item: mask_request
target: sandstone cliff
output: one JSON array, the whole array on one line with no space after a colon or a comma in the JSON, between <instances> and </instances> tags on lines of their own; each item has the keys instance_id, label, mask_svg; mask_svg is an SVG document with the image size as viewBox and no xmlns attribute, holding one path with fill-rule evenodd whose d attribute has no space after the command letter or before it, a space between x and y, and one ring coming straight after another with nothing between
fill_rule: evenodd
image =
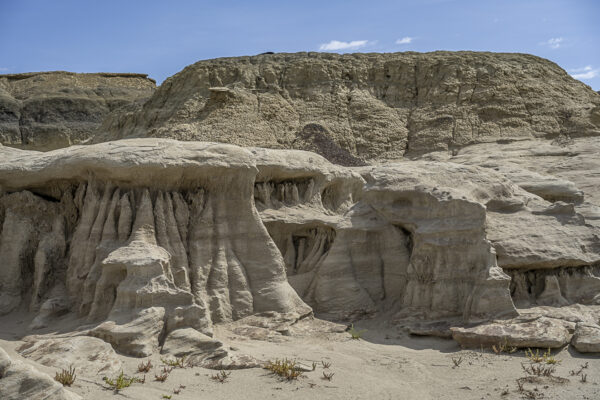
<instances>
[{"instance_id":1,"label":"sandstone cliff","mask_svg":"<svg viewBox=\"0 0 600 400\"><path fill-rule=\"evenodd\" d=\"M0 260L0 313L5 314L24 306L39 314L29 328L43 328L65 313L72 313L92 324L87 334L103 339L124 353L136 356L150 355L178 330L192 328L199 335L212 335L213 323L236 321L266 311L301 317L313 311L335 319L351 319L375 313L387 313L397 321L432 320L453 321L457 324L518 315L515 303L523 307L599 303L600 229L575 210L584 195L569 182L554 186L554 197L523 179L518 184L493 168L463 165L460 155L445 161L413 161L377 166L350 168L340 167L311 152L238 147L224 144L152 139L134 139L87 146L79 146L43 153L0 147ZM561 332L558 346L571 337ZM588 150L592 141L582 142Z\"/></svg>"},{"instance_id":2,"label":"sandstone cliff","mask_svg":"<svg viewBox=\"0 0 600 400\"><path fill-rule=\"evenodd\" d=\"M143 102L151 95L155 87L155 82L141 74L123 74L113 73L79 74L62 71L0 75L0 144L40 150L48 150L82 142L94 135L106 115L111 112L139 101Z\"/></svg>"},{"instance_id":3,"label":"sandstone cliff","mask_svg":"<svg viewBox=\"0 0 600 400\"><path fill-rule=\"evenodd\" d=\"M294 148L314 151L334 162L346 165L360 165L366 160L399 158L405 155L458 148L468 144L521 138L600 135L600 96L584 84L574 79L554 63L532 55L473 52L407 53L341 55L320 53L272 54L201 61L189 66L166 81L142 107L107 117L95 142L129 137L167 137L182 140L204 140L273 148Z\"/></svg>"}]
</instances>

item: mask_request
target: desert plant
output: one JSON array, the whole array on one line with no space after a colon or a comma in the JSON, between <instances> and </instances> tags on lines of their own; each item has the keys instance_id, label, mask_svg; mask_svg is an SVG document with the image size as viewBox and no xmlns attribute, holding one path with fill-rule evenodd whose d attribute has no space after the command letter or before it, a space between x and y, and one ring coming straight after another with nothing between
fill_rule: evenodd
<instances>
[{"instance_id":1,"label":"desert plant","mask_svg":"<svg viewBox=\"0 0 600 400\"><path fill-rule=\"evenodd\" d=\"M453 362L455 367L459 367L461 364L463 360L462 357L457 357L459 358L452 357L452 362Z\"/></svg>"},{"instance_id":2,"label":"desert plant","mask_svg":"<svg viewBox=\"0 0 600 400\"><path fill-rule=\"evenodd\" d=\"M117 377L113 379L106 377L103 378L104 382L111 388L117 392L125 388L129 387L132 383L139 382L143 382L139 379L134 377L129 377L125 375L122 370L121 372ZM145 376L144 379L145 382Z\"/></svg>"},{"instance_id":3,"label":"desert plant","mask_svg":"<svg viewBox=\"0 0 600 400\"><path fill-rule=\"evenodd\" d=\"M57 372L54 379L60 383L64 386L71 386L74 382L76 378L75 369L73 366L70 366L68 370L62 369L61 372Z\"/></svg>"},{"instance_id":4,"label":"desert plant","mask_svg":"<svg viewBox=\"0 0 600 400\"><path fill-rule=\"evenodd\" d=\"M138 365L138 372L142 373L142 372L146 373L149 372L153 365L152 364L150 360L149 360L145 363L143 362Z\"/></svg>"},{"instance_id":5,"label":"desert plant","mask_svg":"<svg viewBox=\"0 0 600 400\"><path fill-rule=\"evenodd\" d=\"M324 369L328 369L331 365L331 362L323 361L321 361L322 366Z\"/></svg>"},{"instance_id":6,"label":"desert plant","mask_svg":"<svg viewBox=\"0 0 600 400\"><path fill-rule=\"evenodd\" d=\"M575 376L581 375L583 371L583 370L588 368L589 364L587 361L585 364L580 365L580 366L579 370L572 370L570 371L570 375Z\"/></svg>"},{"instance_id":7,"label":"desert plant","mask_svg":"<svg viewBox=\"0 0 600 400\"><path fill-rule=\"evenodd\" d=\"M185 368L184 362L185 360L185 355L184 357L172 359L167 359L161 358L161 362L166 365L170 367L181 368Z\"/></svg>"},{"instance_id":8,"label":"desert plant","mask_svg":"<svg viewBox=\"0 0 600 400\"><path fill-rule=\"evenodd\" d=\"M268 361L264 368L281 377L288 380L294 380L302 375L302 371L296 367L296 361L293 361L286 359L281 360L277 359L274 361Z\"/></svg>"},{"instance_id":9,"label":"desert plant","mask_svg":"<svg viewBox=\"0 0 600 400\"><path fill-rule=\"evenodd\" d=\"M312 362L312 371L315 371L316 369L317 364L316 362Z\"/></svg>"},{"instance_id":10,"label":"desert plant","mask_svg":"<svg viewBox=\"0 0 600 400\"><path fill-rule=\"evenodd\" d=\"M504 340L495 345L492 345L492 349L494 353L498 355L503 353L507 353L511 354L518 350L517 349L517 348L513 346L508 345L508 341L505 337Z\"/></svg>"},{"instance_id":11,"label":"desert plant","mask_svg":"<svg viewBox=\"0 0 600 400\"><path fill-rule=\"evenodd\" d=\"M163 370L164 371L158 374L155 374L155 380L161 382L165 382L167 379L169 375L169 372L165 372L164 368Z\"/></svg>"},{"instance_id":12,"label":"desert plant","mask_svg":"<svg viewBox=\"0 0 600 400\"><path fill-rule=\"evenodd\" d=\"M556 368L555 366L551 365L543 366L545 365L538 365L535 363L529 365L521 364L522 368L528 375L543 376L549 377L553 374Z\"/></svg>"},{"instance_id":13,"label":"desert plant","mask_svg":"<svg viewBox=\"0 0 600 400\"><path fill-rule=\"evenodd\" d=\"M211 376L211 379L215 381L217 381L221 383L225 383L229 377L231 373L232 372L225 372L225 371L221 369L218 373Z\"/></svg>"},{"instance_id":14,"label":"desert plant","mask_svg":"<svg viewBox=\"0 0 600 400\"><path fill-rule=\"evenodd\" d=\"M323 373L323 378L321 379L324 379L328 381L331 381L333 376L334 376L334 373L326 373L324 370Z\"/></svg>"},{"instance_id":15,"label":"desert plant","mask_svg":"<svg viewBox=\"0 0 600 400\"><path fill-rule=\"evenodd\" d=\"M162 399L170 399L173 397L170 395L163 394L162 397Z\"/></svg>"},{"instance_id":16,"label":"desert plant","mask_svg":"<svg viewBox=\"0 0 600 400\"><path fill-rule=\"evenodd\" d=\"M587 381L587 374L581 374L581 381L582 383L586 383Z\"/></svg>"},{"instance_id":17,"label":"desert plant","mask_svg":"<svg viewBox=\"0 0 600 400\"><path fill-rule=\"evenodd\" d=\"M551 351L549 347L545 353L544 352L543 358L545 363L551 365L559 364L562 361L557 359L551 353Z\"/></svg>"},{"instance_id":18,"label":"desert plant","mask_svg":"<svg viewBox=\"0 0 600 400\"><path fill-rule=\"evenodd\" d=\"M524 390L524 382L520 379L516 379L517 387L518 392L523 392Z\"/></svg>"},{"instance_id":19,"label":"desert plant","mask_svg":"<svg viewBox=\"0 0 600 400\"><path fill-rule=\"evenodd\" d=\"M353 323L348 330L348 331L350 334L352 339L357 340L361 339L363 335L367 330L358 330L354 327Z\"/></svg>"},{"instance_id":20,"label":"desert plant","mask_svg":"<svg viewBox=\"0 0 600 400\"><path fill-rule=\"evenodd\" d=\"M529 348L525 351L525 355L531 362L536 363L540 363L544 360L544 356L539 354L539 348L538 350L537 348L535 353Z\"/></svg>"}]
</instances>

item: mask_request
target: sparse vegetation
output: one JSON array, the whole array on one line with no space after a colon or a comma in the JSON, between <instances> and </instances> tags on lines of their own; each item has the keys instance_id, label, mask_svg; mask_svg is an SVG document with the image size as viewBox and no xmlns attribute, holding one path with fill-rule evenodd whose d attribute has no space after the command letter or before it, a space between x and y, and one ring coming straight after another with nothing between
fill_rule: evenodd
<instances>
[{"instance_id":1,"label":"sparse vegetation","mask_svg":"<svg viewBox=\"0 0 600 400\"><path fill-rule=\"evenodd\" d=\"M541 363L543 360L543 355L540 355L539 353L539 349L536 349L536 351L534 354L532 350L528 348L525 352L525 355L531 362L536 363Z\"/></svg>"},{"instance_id":2,"label":"sparse vegetation","mask_svg":"<svg viewBox=\"0 0 600 400\"><path fill-rule=\"evenodd\" d=\"M463 358L461 357L457 357L459 358L452 357L452 361L455 367L459 367L461 364L463 360Z\"/></svg>"},{"instance_id":3,"label":"sparse vegetation","mask_svg":"<svg viewBox=\"0 0 600 400\"><path fill-rule=\"evenodd\" d=\"M312 371L315 371L316 369L317 364L316 362L312 362Z\"/></svg>"},{"instance_id":4,"label":"sparse vegetation","mask_svg":"<svg viewBox=\"0 0 600 400\"><path fill-rule=\"evenodd\" d=\"M185 360L185 356L180 358L170 359L161 358L161 362L167 366L174 368L185 368L184 362Z\"/></svg>"},{"instance_id":5,"label":"sparse vegetation","mask_svg":"<svg viewBox=\"0 0 600 400\"><path fill-rule=\"evenodd\" d=\"M146 373L149 372L153 365L152 364L150 360L149 360L145 363L143 362L138 365L138 372L142 373Z\"/></svg>"},{"instance_id":6,"label":"sparse vegetation","mask_svg":"<svg viewBox=\"0 0 600 400\"><path fill-rule=\"evenodd\" d=\"M296 361L293 361L286 359L281 360L277 359L274 361L268 361L264 368L281 377L287 380L295 380L303 374L296 366Z\"/></svg>"},{"instance_id":7,"label":"sparse vegetation","mask_svg":"<svg viewBox=\"0 0 600 400\"><path fill-rule=\"evenodd\" d=\"M550 377L555 371L556 367L552 365L539 365L535 363L529 365L521 364L522 368L528 375L543 376Z\"/></svg>"},{"instance_id":8,"label":"sparse vegetation","mask_svg":"<svg viewBox=\"0 0 600 400\"><path fill-rule=\"evenodd\" d=\"M331 381L333 376L334 376L334 373L326 373L324 370L323 373L323 378L321 379L324 379L328 381Z\"/></svg>"},{"instance_id":9,"label":"sparse vegetation","mask_svg":"<svg viewBox=\"0 0 600 400\"><path fill-rule=\"evenodd\" d=\"M173 368L171 367L167 368L166 366L163 366L162 372L158 374L155 374L155 380L161 382L165 382Z\"/></svg>"},{"instance_id":10,"label":"sparse vegetation","mask_svg":"<svg viewBox=\"0 0 600 400\"><path fill-rule=\"evenodd\" d=\"M508 343L507 338L504 338L504 340L495 345L492 345L492 350L495 354L499 355L503 353L506 353L511 354L517 351L517 348L513 346L508 345Z\"/></svg>"},{"instance_id":11,"label":"sparse vegetation","mask_svg":"<svg viewBox=\"0 0 600 400\"><path fill-rule=\"evenodd\" d=\"M331 365L331 362L323 361L321 361L322 366L324 369L328 369Z\"/></svg>"},{"instance_id":12,"label":"sparse vegetation","mask_svg":"<svg viewBox=\"0 0 600 400\"><path fill-rule=\"evenodd\" d=\"M128 377L122 371L117 377L113 379L106 377L103 378L103 380L109 387L117 392L130 386L134 383L141 383L145 382L145 376L143 381L140 379L133 377Z\"/></svg>"},{"instance_id":13,"label":"sparse vegetation","mask_svg":"<svg viewBox=\"0 0 600 400\"><path fill-rule=\"evenodd\" d=\"M73 366L70 366L68 370L62 369L61 372L56 372L54 380L60 383L64 386L68 386L70 387L74 382L76 378L75 369Z\"/></svg>"},{"instance_id":14,"label":"sparse vegetation","mask_svg":"<svg viewBox=\"0 0 600 400\"><path fill-rule=\"evenodd\" d=\"M217 381L221 383L225 383L231 374L231 372L225 372L225 371L221 369L217 374L213 374L211 377L212 380Z\"/></svg>"},{"instance_id":15,"label":"sparse vegetation","mask_svg":"<svg viewBox=\"0 0 600 400\"><path fill-rule=\"evenodd\" d=\"M353 323L348 331L350 334L352 339L357 340L361 339L366 330L358 330L354 327Z\"/></svg>"},{"instance_id":16,"label":"sparse vegetation","mask_svg":"<svg viewBox=\"0 0 600 400\"><path fill-rule=\"evenodd\" d=\"M581 381L582 383L586 383L587 381L587 374L582 374L580 375L581 377Z\"/></svg>"},{"instance_id":17,"label":"sparse vegetation","mask_svg":"<svg viewBox=\"0 0 600 400\"><path fill-rule=\"evenodd\" d=\"M170 395L163 394L162 397L164 399L170 399L173 397Z\"/></svg>"},{"instance_id":18,"label":"sparse vegetation","mask_svg":"<svg viewBox=\"0 0 600 400\"><path fill-rule=\"evenodd\" d=\"M525 350L525 356L533 363L544 363L548 364L553 365L559 364L561 361L555 358L551 353L551 349L549 347L547 351L540 355L539 349L536 349L535 353L530 349Z\"/></svg>"},{"instance_id":19,"label":"sparse vegetation","mask_svg":"<svg viewBox=\"0 0 600 400\"><path fill-rule=\"evenodd\" d=\"M585 364L580 365L580 366L579 370L571 370L570 373L571 376L578 376L582 374L584 370L588 368L589 364L587 361Z\"/></svg>"}]
</instances>

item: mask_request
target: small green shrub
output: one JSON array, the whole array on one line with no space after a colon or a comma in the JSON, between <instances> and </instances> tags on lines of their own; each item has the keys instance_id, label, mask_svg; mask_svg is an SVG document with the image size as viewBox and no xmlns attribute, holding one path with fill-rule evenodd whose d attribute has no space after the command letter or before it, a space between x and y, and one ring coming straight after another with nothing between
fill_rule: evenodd
<instances>
[{"instance_id":1,"label":"small green shrub","mask_svg":"<svg viewBox=\"0 0 600 400\"><path fill-rule=\"evenodd\" d=\"M145 376L143 382L141 379L124 375L123 371L117 376L117 377L113 379L106 377L103 378L103 380L109 387L117 392L121 390L130 386L134 383L143 383L145 380Z\"/></svg>"},{"instance_id":2,"label":"small green shrub","mask_svg":"<svg viewBox=\"0 0 600 400\"><path fill-rule=\"evenodd\" d=\"M359 330L355 329L353 323L348 331L350 334L352 339L357 340L361 339L366 330Z\"/></svg>"},{"instance_id":3,"label":"small green shrub","mask_svg":"<svg viewBox=\"0 0 600 400\"><path fill-rule=\"evenodd\" d=\"M303 374L296 366L296 361L293 361L286 359L281 360L277 359L274 361L268 361L264 368L281 377L288 380L294 380Z\"/></svg>"},{"instance_id":4,"label":"small green shrub","mask_svg":"<svg viewBox=\"0 0 600 400\"><path fill-rule=\"evenodd\" d=\"M185 359L185 355L184 357L172 359L167 359L161 358L162 363L170 367L179 368L185 368L184 363Z\"/></svg>"}]
</instances>

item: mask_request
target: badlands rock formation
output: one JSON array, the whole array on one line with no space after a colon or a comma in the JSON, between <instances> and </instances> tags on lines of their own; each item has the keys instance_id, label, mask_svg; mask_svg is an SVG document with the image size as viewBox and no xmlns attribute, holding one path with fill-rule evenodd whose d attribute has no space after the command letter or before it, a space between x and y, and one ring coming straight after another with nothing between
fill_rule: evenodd
<instances>
[{"instance_id":1,"label":"badlands rock formation","mask_svg":"<svg viewBox=\"0 0 600 400\"><path fill-rule=\"evenodd\" d=\"M274 341L304 331L313 314L328 320L349 322L374 317L415 334L451 337L463 346L489 346L502 342L511 346L557 348L570 344L579 352L600 352L600 96L550 62L528 55L441 52L357 55L285 54L202 61L170 78L147 100L154 88L145 76L56 73L1 77L0 135L7 146L0 146L0 316L34 314L16 353L39 366L58 368L74 365L88 377L121 369L120 355L186 357L193 365L231 369L261 366L260 360L228 350L219 328L245 338ZM52 390L57 399L76 398L41 372L0 352L0 393ZM132 136L144 136L42 152L16 148L28 146L46 150L93 138L95 142ZM345 327L321 320L325 331L338 332Z\"/></svg>"},{"instance_id":2,"label":"badlands rock formation","mask_svg":"<svg viewBox=\"0 0 600 400\"><path fill-rule=\"evenodd\" d=\"M39 314L30 328L43 328L63 313L74 313L90 324L86 334L107 341L122 353L143 357L156 352L160 345L174 351L168 340L205 342L211 336L213 323L228 322L269 310L303 317L313 311L328 318L350 319L382 312L400 323L443 320L459 325L519 315L515 307L562 306L576 303L595 304L600 301L600 278L596 275L600 252L599 230L567 203L547 200L525 189L493 169L451 162L418 161L354 168L340 167L311 152L246 148L223 144L151 139L133 139L41 153L3 147L0 168L2 230L0 256L6 262L0 273L0 311L5 314L24 306ZM572 331L560 343L569 342Z\"/></svg>"},{"instance_id":3,"label":"badlands rock formation","mask_svg":"<svg viewBox=\"0 0 600 400\"><path fill-rule=\"evenodd\" d=\"M142 74L125 74L111 73L81 74L59 71L52 72L0 75L0 143L23 148L41 150L48 150L83 142L91 137L109 113L146 100L152 94L156 83Z\"/></svg>"},{"instance_id":4,"label":"badlands rock formation","mask_svg":"<svg viewBox=\"0 0 600 400\"><path fill-rule=\"evenodd\" d=\"M165 137L178 139L225 142L239 145L314 151L339 164L360 165L365 160L392 159L439 150L455 149L470 144L517 138L600 135L600 96L589 87L571 77L557 65L547 60L524 54L469 52L447 52L417 53L408 52L381 54L336 54L316 53L272 54L201 61L189 66L163 83L150 99L136 110L112 115L105 119L102 131L94 140L103 141L129 137Z\"/></svg>"}]
</instances>

